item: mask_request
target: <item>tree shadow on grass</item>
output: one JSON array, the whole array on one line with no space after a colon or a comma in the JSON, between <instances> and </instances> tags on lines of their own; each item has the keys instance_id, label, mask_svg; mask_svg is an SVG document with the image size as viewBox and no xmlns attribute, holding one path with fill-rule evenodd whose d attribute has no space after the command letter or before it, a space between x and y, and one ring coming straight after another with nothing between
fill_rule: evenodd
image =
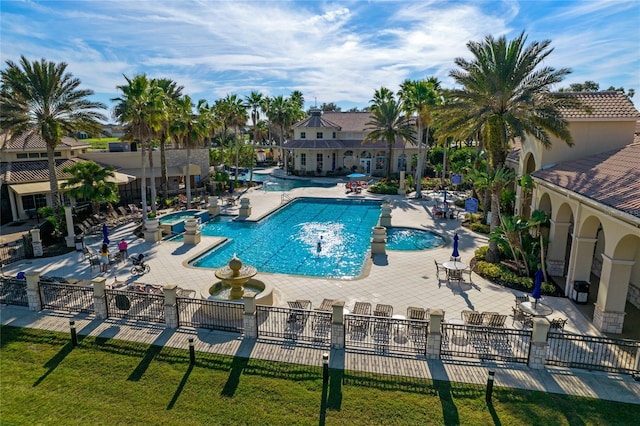
<instances>
[{"instance_id":1,"label":"tree shadow on grass","mask_svg":"<svg viewBox=\"0 0 640 426\"><path fill-rule=\"evenodd\" d=\"M444 422L446 424L460 424L459 414L455 403L452 396L452 392L451 383L447 381L434 381L433 385L437 392L441 403Z\"/></svg>"},{"instance_id":2,"label":"tree shadow on grass","mask_svg":"<svg viewBox=\"0 0 640 426\"><path fill-rule=\"evenodd\" d=\"M221 392L221 396L229 397L233 397L237 388L239 384L241 375L247 366L249 362L249 358L238 357L234 357L234 358L231 364L231 370L228 378Z\"/></svg>"}]
</instances>

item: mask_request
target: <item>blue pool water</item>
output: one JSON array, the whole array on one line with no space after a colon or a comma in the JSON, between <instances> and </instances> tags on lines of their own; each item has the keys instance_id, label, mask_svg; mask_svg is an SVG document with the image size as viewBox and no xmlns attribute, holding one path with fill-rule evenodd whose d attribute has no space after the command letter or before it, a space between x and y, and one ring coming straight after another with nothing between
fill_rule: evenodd
<instances>
[{"instance_id":1,"label":"blue pool water","mask_svg":"<svg viewBox=\"0 0 640 426\"><path fill-rule=\"evenodd\" d=\"M390 250L423 250L432 248L443 245L445 243L445 239L440 235L427 231L411 228L395 227L387 228L387 241L386 248Z\"/></svg>"},{"instance_id":2,"label":"blue pool water","mask_svg":"<svg viewBox=\"0 0 640 426\"><path fill-rule=\"evenodd\" d=\"M261 272L265 272L342 279L352 279L361 276L369 252L373 226L378 223L381 202L369 200L333 200L308 198L296 200L259 222L249 222L233 221L231 217L219 216L206 223L202 229L202 234L206 236L221 236L229 238L226 242L192 261L192 266L208 268L219 268L226 265L235 253L244 263L254 266Z\"/></svg>"},{"instance_id":3,"label":"blue pool water","mask_svg":"<svg viewBox=\"0 0 640 426\"><path fill-rule=\"evenodd\" d=\"M323 187L327 188L335 186L336 182L320 182L308 179L296 179L295 177L290 179L284 179L265 174L258 174L254 172L253 181L261 183L264 191L288 191L295 188L306 187ZM239 174L238 179L240 181L249 181L249 173L245 174ZM235 179L235 175L230 175L231 182Z\"/></svg>"}]
</instances>

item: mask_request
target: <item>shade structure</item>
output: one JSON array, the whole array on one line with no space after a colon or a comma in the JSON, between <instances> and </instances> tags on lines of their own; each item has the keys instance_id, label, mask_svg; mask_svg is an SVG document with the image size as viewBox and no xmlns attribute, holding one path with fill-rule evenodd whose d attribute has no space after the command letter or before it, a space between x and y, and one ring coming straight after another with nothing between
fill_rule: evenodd
<instances>
[{"instance_id":1,"label":"shade structure","mask_svg":"<svg viewBox=\"0 0 640 426\"><path fill-rule=\"evenodd\" d=\"M458 235L456 232L453 239L453 251L451 257L454 258L458 258L460 257L458 249L459 239Z\"/></svg>"},{"instance_id":2,"label":"shade structure","mask_svg":"<svg viewBox=\"0 0 640 426\"><path fill-rule=\"evenodd\" d=\"M109 237L108 239L109 231L106 223L103 223L102 227L103 239L103 243L105 244L109 244L110 242Z\"/></svg>"},{"instance_id":3,"label":"shade structure","mask_svg":"<svg viewBox=\"0 0 640 426\"><path fill-rule=\"evenodd\" d=\"M544 275L541 269L539 268L536 272L534 278L534 285L532 293L532 297L537 300L540 299L541 295L541 288L544 277Z\"/></svg>"},{"instance_id":4,"label":"shade structure","mask_svg":"<svg viewBox=\"0 0 640 426\"><path fill-rule=\"evenodd\" d=\"M345 177L352 179L362 178L366 177L366 175L361 173L353 173L348 175Z\"/></svg>"}]
</instances>

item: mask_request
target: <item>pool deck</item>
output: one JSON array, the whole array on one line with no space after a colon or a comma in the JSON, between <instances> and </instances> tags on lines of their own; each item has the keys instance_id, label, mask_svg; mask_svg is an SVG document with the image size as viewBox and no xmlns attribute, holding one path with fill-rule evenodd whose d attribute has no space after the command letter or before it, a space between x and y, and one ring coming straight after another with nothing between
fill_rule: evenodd
<instances>
[{"instance_id":1,"label":"pool deck","mask_svg":"<svg viewBox=\"0 0 640 426\"><path fill-rule=\"evenodd\" d=\"M471 259L475 248L488 242L485 237L463 228L459 220L434 220L427 211L434 203L429 199L416 200L405 196L383 196L393 205L391 225L413 227L438 233L448 238L445 246L431 250L415 252L387 252L372 259L367 275L357 280L332 280L274 274L259 273L257 278L276 287L277 304L285 306L287 300L310 299L315 307L325 298L342 299L349 308L357 301L391 304L395 313L405 314L408 305L444 309L446 318L460 318L460 312L465 309L511 314L515 291L495 285L474 274L471 283L448 283L437 278L434 260L441 262L448 260L452 249L451 239L456 231L460 235L459 249L463 262ZM443 363L439 360L420 360L331 350L330 366L376 374L401 375L438 380L485 384L489 369L496 370L495 385L500 386L598 398L636 404L640 403L640 384L627 375L562 368L531 369L525 366L492 368L490 364ZM196 350L237 356L320 366L323 349L273 344L260 341L248 341L235 334L217 331L180 329L171 330L155 324L142 324L111 319L97 321L92 316L60 313L49 315L29 311L26 307L2 306L1 324L68 332L68 319L74 318L79 334L115 338L172 347L188 348L188 338L195 338ZM146 253L151 272L145 276L130 277L131 262L111 266L106 275L91 269L80 252L75 252L54 258L36 259L9 265L3 269L6 275L13 276L20 271L38 271L49 276L60 276L82 280L105 276L109 284L116 279L155 284L176 284L180 287L197 290L216 281L213 271L184 266L187 260L205 251L220 240L214 237L203 237L200 244L193 246L167 241L148 243L133 235L134 223L113 229L110 235L112 242L125 238L129 243L129 254ZM593 335L600 334L578 308L567 298L544 297L543 302L554 309L553 317L569 318L565 331ZM260 218L282 205L282 193L253 189L242 195L251 199L252 211L251 220ZM346 195L342 184L334 188L299 188L289 192L287 197L362 198L382 198L365 193ZM97 250L101 244L101 237L86 240L88 245ZM237 214L237 207L223 207L223 214ZM3 227L3 237L9 237Z\"/></svg>"}]
</instances>

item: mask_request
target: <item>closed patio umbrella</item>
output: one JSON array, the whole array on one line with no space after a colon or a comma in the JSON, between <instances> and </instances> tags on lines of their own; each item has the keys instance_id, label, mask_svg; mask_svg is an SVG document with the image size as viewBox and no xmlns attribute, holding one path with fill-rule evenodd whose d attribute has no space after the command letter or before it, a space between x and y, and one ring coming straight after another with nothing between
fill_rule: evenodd
<instances>
[{"instance_id":1,"label":"closed patio umbrella","mask_svg":"<svg viewBox=\"0 0 640 426\"><path fill-rule=\"evenodd\" d=\"M532 293L532 297L534 298L536 305L541 296L541 288L544 277L544 275L541 269L539 268L536 272L534 278L534 285Z\"/></svg>"},{"instance_id":2,"label":"closed patio umbrella","mask_svg":"<svg viewBox=\"0 0 640 426\"><path fill-rule=\"evenodd\" d=\"M453 240L453 247L452 258L457 259L460 257L458 249L458 244L459 238L457 233L455 233Z\"/></svg>"}]
</instances>

